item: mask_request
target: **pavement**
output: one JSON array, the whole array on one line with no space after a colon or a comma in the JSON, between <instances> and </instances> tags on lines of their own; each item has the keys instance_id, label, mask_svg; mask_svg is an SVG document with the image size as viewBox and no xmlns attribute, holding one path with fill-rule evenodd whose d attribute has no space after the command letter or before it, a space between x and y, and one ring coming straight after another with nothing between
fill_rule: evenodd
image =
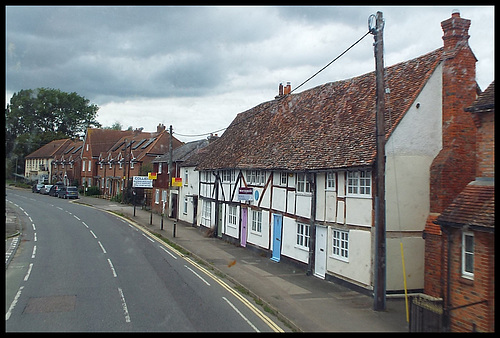
<instances>
[{"instance_id":1,"label":"pavement","mask_svg":"<svg viewBox=\"0 0 500 338\"><path fill-rule=\"evenodd\" d=\"M134 222L148 231L160 235L189 253L189 255L203 262L225 278L246 291L266 309L273 312L281 321L293 331L304 332L409 332L409 326L406 320L405 301L403 297L386 297L386 311L373 311L373 298L333 282L306 275L306 267L284 261L274 262L265 254L227 242L218 238L208 237L203 227L194 227L189 224L164 217L162 230L160 215L136 207L135 214L133 206L98 198L82 196L74 202L113 212ZM20 221L13 207L6 203L6 237L11 234L10 238L6 239L6 253L10 247L17 231L22 231L15 223Z\"/></svg>"}]
</instances>

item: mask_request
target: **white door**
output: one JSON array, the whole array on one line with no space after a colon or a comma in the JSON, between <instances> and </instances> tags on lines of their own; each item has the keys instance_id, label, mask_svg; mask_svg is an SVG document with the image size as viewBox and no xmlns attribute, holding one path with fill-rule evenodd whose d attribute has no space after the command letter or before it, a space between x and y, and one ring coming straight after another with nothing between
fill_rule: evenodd
<instances>
[{"instance_id":1,"label":"white door","mask_svg":"<svg viewBox=\"0 0 500 338\"><path fill-rule=\"evenodd\" d=\"M326 271L327 249L327 227L316 225L315 258L314 276L324 279Z\"/></svg>"}]
</instances>

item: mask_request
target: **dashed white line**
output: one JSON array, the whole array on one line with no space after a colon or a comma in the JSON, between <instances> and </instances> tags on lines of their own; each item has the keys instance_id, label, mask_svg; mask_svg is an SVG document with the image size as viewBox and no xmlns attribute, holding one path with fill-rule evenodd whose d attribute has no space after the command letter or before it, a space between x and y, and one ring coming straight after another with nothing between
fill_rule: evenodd
<instances>
[{"instance_id":1,"label":"dashed white line","mask_svg":"<svg viewBox=\"0 0 500 338\"><path fill-rule=\"evenodd\" d=\"M97 236L95 234L92 230L89 230L90 232L93 236L93 237L97 239Z\"/></svg>"},{"instance_id":2,"label":"dashed white line","mask_svg":"<svg viewBox=\"0 0 500 338\"><path fill-rule=\"evenodd\" d=\"M200 279L207 285L210 286L210 283L208 282L201 276L195 271L186 265L183 265L194 274Z\"/></svg>"},{"instance_id":3,"label":"dashed white line","mask_svg":"<svg viewBox=\"0 0 500 338\"><path fill-rule=\"evenodd\" d=\"M22 289L23 291L24 286L21 286L15 296L13 301L10 306L6 314L6 319L7 321L10 317L14 308L16 305L19 298L21 294Z\"/></svg>"},{"instance_id":4,"label":"dashed white line","mask_svg":"<svg viewBox=\"0 0 500 338\"><path fill-rule=\"evenodd\" d=\"M112 271L114 277L117 277L117 275L113 265L110 259L108 258L107 260L109 264Z\"/></svg>"},{"instance_id":5,"label":"dashed white line","mask_svg":"<svg viewBox=\"0 0 500 338\"><path fill-rule=\"evenodd\" d=\"M226 297L222 297L233 309L236 312L253 328L256 332L260 332L253 324L250 320L249 320L234 306Z\"/></svg>"},{"instance_id":6,"label":"dashed white line","mask_svg":"<svg viewBox=\"0 0 500 338\"><path fill-rule=\"evenodd\" d=\"M107 253L100 241L98 241L98 243L102 250L105 255Z\"/></svg>"},{"instance_id":7,"label":"dashed white line","mask_svg":"<svg viewBox=\"0 0 500 338\"><path fill-rule=\"evenodd\" d=\"M78 220L82 220L80 218L75 215L72 216Z\"/></svg>"},{"instance_id":8,"label":"dashed white line","mask_svg":"<svg viewBox=\"0 0 500 338\"><path fill-rule=\"evenodd\" d=\"M24 278L24 281L27 281L29 278L33 265L33 263L30 263L27 273Z\"/></svg>"},{"instance_id":9,"label":"dashed white line","mask_svg":"<svg viewBox=\"0 0 500 338\"><path fill-rule=\"evenodd\" d=\"M32 218L29 216L28 217L31 222L33 222Z\"/></svg>"},{"instance_id":10,"label":"dashed white line","mask_svg":"<svg viewBox=\"0 0 500 338\"><path fill-rule=\"evenodd\" d=\"M86 223L82 221L82 223L86 228L90 228L89 227Z\"/></svg>"},{"instance_id":11,"label":"dashed white line","mask_svg":"<svg viewBox=\"0 0 500 338\"><path fill-rule=\"evenodd\" d=\"M35 257L37 247L35 244L34 246L31 258L34 259Z\"/></svg>"},{"instance_id":12,"label":"dashed white line","mask_svg":"<svg viewBox=\"0 0 500 338\"><path fill-rule=\"evenodd\" d=\"M37 235L35 231L34 236L34 240L36 243L37 239Z\"/></svg>"},{"instance_id":13,"label":"dashed white line","mask_svg":"<svg viewBox=\"0 0 500 338\"><path fill-rule=\"evenodd\" d=\"M34 231L36 231L36 227L34 223L32 223L32 227Z\"/></svg>"},{"instance_id":14,"label":"dashed white line","mask_svg":"<svg viewBox=\"0 0 500 338\"><path fill-rule=\"evenodd\" d=\"M142 235L150 241L154 243L155 243L155 241L145 234L143 232Z\"/></svg>"},{"instance_id":15,"label":"dashed white line","mask_svg":"<svg viewBox=\"0 0 500 338\"><path fill-rule=\"evenodd\" d=\"M130 318L126 302L124 297L123 292L121 288L118 288L119 293L121 298L122 305L125 316L125 320L126 322L130 322L131 321Z\"/></svg>"},{"instance_id":16,"label":"dashed white line","mask_svg":"<svg viewBox=\"0 0 500 338\"><path fill-rule=\"evenodd\" d=\"M167 250L162 246L159 246L160 248L161 249L167 253L168 254L175 259L177 259L177 257L173 254Z\"/></svg>"}]
</instances>

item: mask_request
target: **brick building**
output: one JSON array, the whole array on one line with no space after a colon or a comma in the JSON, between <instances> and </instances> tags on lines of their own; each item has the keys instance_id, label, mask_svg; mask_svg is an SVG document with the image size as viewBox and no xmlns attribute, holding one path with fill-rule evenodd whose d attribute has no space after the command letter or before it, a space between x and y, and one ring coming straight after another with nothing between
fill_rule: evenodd
<instances>
[{"instance_id":1,"label":"brick building","mask_svg":"<svg viewBox=\"0 0 500 338\"><path fill-rule=\"evenodd\" d=\"M494 82L469 106L462 110L470 116L477 131L474 136L476 156L470 156L475 153L457 152L457 159L466 157L474 161L473 172L475 176L453 199L446 207L447 200L454 195L441 195L441 201L433 206L445 207L440 213L436 213L428 220L425 232L426 246L425 293L443 300L444 330L456 332L466 332L471 331L494 332L494 296L494 198ZM463 141L466 137L456 133L457 142ZM460 176L463 170L461 166L453 176ZM450 139L449 147L453 145L454 140ZM437 207L434 211L441 210Z\"/></svg>"}]
</instances>

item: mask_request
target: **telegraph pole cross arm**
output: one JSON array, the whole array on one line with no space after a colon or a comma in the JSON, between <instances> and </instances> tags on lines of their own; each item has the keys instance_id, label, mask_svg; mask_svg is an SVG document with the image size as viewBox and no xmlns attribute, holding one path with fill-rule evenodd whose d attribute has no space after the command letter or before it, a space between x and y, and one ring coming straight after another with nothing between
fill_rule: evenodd
<instances>
[{"instance_id":1,"label":"telegraph pole cross arm","mask_svg":"<svg viewBox=\"0 0 500 338\"><path fill-rule=\"evenodd\" d=\"M376 189L375 196L375 253L374 276L374 311L384 311L386 308L386 226L385 203L385 123L384 119L385 105L384 63L383 60L383 32L384 26L383 13L379 11L376 16L372 15L369 20L369 30L374 36L375 43L374 43L376 83L376 168L375 185ZM375 27L373 27L373 21L375 21Z\"/></svg>"}]
</instances>

